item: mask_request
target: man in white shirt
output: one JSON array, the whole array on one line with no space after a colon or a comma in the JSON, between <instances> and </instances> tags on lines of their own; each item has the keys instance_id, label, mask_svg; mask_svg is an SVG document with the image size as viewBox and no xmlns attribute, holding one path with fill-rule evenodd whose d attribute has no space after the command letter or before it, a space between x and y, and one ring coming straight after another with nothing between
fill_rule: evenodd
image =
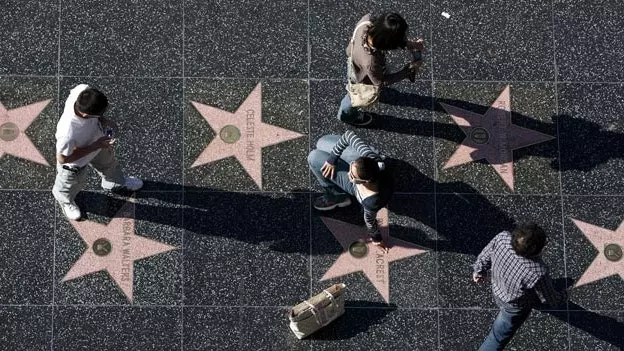
<instances>
[{"instance_id":1,"label":"man in white shirt","mask_svg":"<svg viewBox=\"0 0 624 351\"><path fill-rule=\"evenodd\" d=\"M53 189L53 194L67 217L72 220L80 219L81 213L74 200L77 194L84 186L86 182L87 171L86 166L90 164L102 178L101 186L107 190L123 190L136 191L142 187L143 183L140 179L133 177L125 177L115 158L113 147L117 130L117 124L102 116L108 105L108 99L103 93L85 84L81 84L72 89L65 105L63 113L57 125L56 140L57 175Z\"/></svg>"}]
</instances>

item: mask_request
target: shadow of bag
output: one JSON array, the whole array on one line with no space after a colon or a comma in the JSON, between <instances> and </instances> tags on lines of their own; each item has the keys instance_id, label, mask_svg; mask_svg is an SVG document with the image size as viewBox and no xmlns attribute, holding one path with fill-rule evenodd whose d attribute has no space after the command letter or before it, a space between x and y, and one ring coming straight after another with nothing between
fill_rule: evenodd
<instances>
[{"instance_id":1,"label":"shadow of bag","mask_svg":"<svg viewBox=\"0 0 624 351\"><path fill-rule=\"evenodd\" d=\"M302 339L312 334L323 327L327 325L344 313L344 293L347 285L342 284L335 284L322 292L311 298L298 304L292 308L289 314L290 324L290 328L298 339Z\"/></svg>"}]
</instances>

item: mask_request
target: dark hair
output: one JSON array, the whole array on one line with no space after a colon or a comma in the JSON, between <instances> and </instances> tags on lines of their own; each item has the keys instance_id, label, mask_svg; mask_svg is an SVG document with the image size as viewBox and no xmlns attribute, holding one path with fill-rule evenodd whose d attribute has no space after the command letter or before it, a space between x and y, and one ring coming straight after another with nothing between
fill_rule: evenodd
<instances>
[{"instance_id":1,"label":"dark hair","mask_svg":"<svg viewBox=\"0 0 624 351\"><path fill-rule=\"evenodd\" d=\"M94 88L89 87L80 93L77 99L76 103L76 107L79 112L85 113L91 115L101 115L106 109L108 105L108 99L103 93L98 90Z\"/></svg>"},{"instance_id":2,"label":"dark hair","mask_svg":"<svg viewBox=\"0 0 624 351\"><path fill-rule=\"evenodd\" d=\"M371 158L367 157L359 157L354 161L354 165L357 171L359 179L371 182L374 182L378 177L380 170L377 161Z\"/></svg>"},{"instance_id":3,"label":"dark hair","mask_svg":"<svg viewBox=\"0 0 624 351\"><path fill-rule=\"evenodd\" d=\"M542 250L546 243L546 235L543 229L533 222L526 222L518 225L513 231L511 243L512 247L517 254L523 257L530 257L538 255Z\"/></svg>"},{"instance_id":4,"label":"dark hair","mask_svg":"<svg viewBox=\"0 0 624 351\"><path fill-rule=\"evenodd\" d=\"M405 48L406 44L406 34L408 26L405 20L398 13L385 13L380 16L372 20L372 24L367 33L372 39L373 46L377 49L386 51L401 48Z\"/></svg>"}]
</instances>

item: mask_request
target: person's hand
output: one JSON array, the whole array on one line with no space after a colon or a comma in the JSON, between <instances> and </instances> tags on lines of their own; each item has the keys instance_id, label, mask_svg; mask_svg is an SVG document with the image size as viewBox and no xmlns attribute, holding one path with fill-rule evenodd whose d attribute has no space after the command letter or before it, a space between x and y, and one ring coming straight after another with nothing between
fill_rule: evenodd
<instances>
[{"instance_id":1,"label":"person's hand","mask_svg":"<svg viewBox=\"0 0 624 351\"><path fill-rule=\"evenodd\" d=\"M481 274L477 273L473 273L473 281L476 283L484 283L485 281L485 276Z\"/></svg>"},{"instance_id":2,"label":"person's hand","mask_svg":"<svg viewBox=\"0 0 624 351\"><path fill-rule=\"evenodd\" d=\"M384 253L388 253L389 251L389 247L382 241L377 242L373 241L373 244L383 251Z\"/></svg>"},{"instance_id":3,"label":"person's hand","mask_svg":"<svg viewBox=\"0 0 624 351\"><path fill-rule=\"evenodd\" d=\"M335 171L335 166L330 164L327 162L325 162L321 168L322 175L326 178L331 179L333 179Z\"/></svg>"},{"instance_id":4,"label":"person's hand","mask_svg":"<svg viewBox=\"0 0 624 351\"><path fill-rule=\"evenodd\" d=\"M416 38L418 39L408 41L406 46L409 50L424 51L424 40L421 38Z\"/></svg>"},{"instance_id":5,"label":"person's hand","mask_svg":"<svg viewBox=\"0 0 624 351\"><path fill-rule=\"evenodd\" d=\"M115 141L116 140L105 136L98 139L98 140L91 144L92 147L97 150L105 148L111 148Z\"/></svg>"},{"instance_id":6,"label":"person's hand","mask_svg":"<svg viewBox=\"0 0 624 351\"><path fill-rule=\"evenodd\" d=\"M113 130L115 136L116 134L117 136L119 129L117 123L109 119L104 117L100 117L100 122L102 126L103 129L105 130L109 128Z\"/></svg>"},{"instance_id":7,"label":"person's hand","mask_svg":"<svg viewBox=\"0 0 624 351\"><path fill-rule=\"evenodd\" d=\"M420 69L423 63L423 61L415 61L417 62L412 62L406 65L404 68L407 77L411 82L415 82L416 75L417 73Z\"/></svg>"}]
</instances>

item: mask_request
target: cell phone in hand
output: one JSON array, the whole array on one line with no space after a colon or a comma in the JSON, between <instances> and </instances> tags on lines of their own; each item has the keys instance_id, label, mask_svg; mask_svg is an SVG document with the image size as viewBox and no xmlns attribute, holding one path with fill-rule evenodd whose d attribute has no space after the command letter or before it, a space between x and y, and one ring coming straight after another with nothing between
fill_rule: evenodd
<instances>
[{"instance_id":1,"label":"cell phone in hand","mask_svg":"<svg viewBox=\"0 0 624 351\"><path fill-rule=\"evenodd\" d=\"M111 128L109 128L105 130L105 136L109 138L113 138L114 136L114 130Z\"/></svg>"}]
</instances>

